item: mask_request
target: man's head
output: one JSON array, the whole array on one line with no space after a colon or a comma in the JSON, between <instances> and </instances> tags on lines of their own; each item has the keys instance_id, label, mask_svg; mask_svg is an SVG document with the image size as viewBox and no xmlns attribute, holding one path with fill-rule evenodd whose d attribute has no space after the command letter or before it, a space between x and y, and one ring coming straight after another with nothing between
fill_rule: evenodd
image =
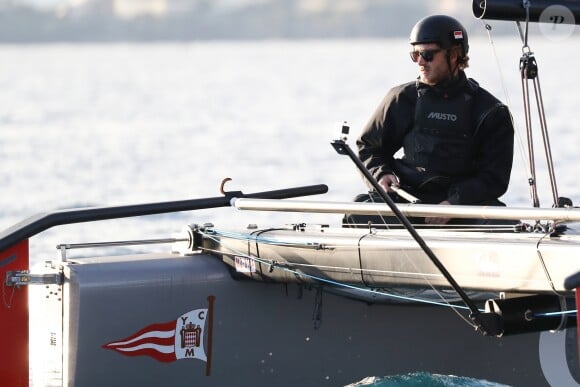
<instances>
[{"instance_id":1,"label":"man's head","mask_svg":"<svg viewBox=\"0 0 580 387\"><path fill-rule=\"evenodd\" d=\"M456 74L458 70L462 70L467 67L469 58L467 54L469 49L467 32L464 27L454 18L444 15L434 15L422 19L416 23L410 34L410 42L412 46L411 59L419 64L420 77L421 81L428 84L436 84Z\"/></svg>"}]
</instances>

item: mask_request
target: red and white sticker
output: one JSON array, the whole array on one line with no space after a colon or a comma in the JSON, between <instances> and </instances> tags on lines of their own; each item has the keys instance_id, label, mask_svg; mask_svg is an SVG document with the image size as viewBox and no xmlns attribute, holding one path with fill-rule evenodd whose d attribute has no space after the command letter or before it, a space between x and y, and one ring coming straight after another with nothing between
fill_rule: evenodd
<instances>
[{"instance_id":1,"label":"red and white sticker","mask_svg":"<svg viewBox=\"0 0 580 387\"><path fill-rule=\"evenodd\" d=\"M160 362L168 363L184 359L197 359L206 363L206 375L210 376L213 321L213 304L216 297L211 294L208 298L208 307L191 310L183 314L176 319L168 322L151 324L131 335L122 339L109 342L101 347L112 350L129 357L142 356L149 356ZM204 341L207 337L207 345Z\"/></svg>"},{"instance_id":2,"label":"red and white sticker","mask_svg":"<svg viewBox=\"0 0 580 387\"><path fill-rule=\"evenodd\" d=\"M235 262L235 268L237 272L244 273L255 273L256 269L255 260L251 259L251 258L239 256L234 256Z\"/></svg>"}]
</instances>

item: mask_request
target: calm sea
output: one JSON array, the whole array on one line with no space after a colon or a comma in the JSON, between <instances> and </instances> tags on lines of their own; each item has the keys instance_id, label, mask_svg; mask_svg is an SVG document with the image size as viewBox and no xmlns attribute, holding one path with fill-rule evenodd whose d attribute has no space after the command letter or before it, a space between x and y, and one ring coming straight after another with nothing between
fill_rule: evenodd
<instances>
[{"instance_id":1,"label":"calm sea","mask_svg":"<svg viewBox=\"0 0 580 387\"><path fill-rule=\"evenodd\" d=\"M54 45L0 45L0 226L1 230L39 212L68 208L142 203L219 196L219 185L226 176L232 179L225 189L251 192L322 183L329 185L328 200L349 200L365 189L360 176L346 158L337 155L328 143L339 136L342 121L351 124L351 144L389 87L415 78L415 68L408 58L406 39L394 40L220 42L210 43ZM227 208L59 227L30 239L32 264L55 258L55 244L169 237L188 223L214 222L219 227L304 222L339 223L339 217L313 215L246 213ZM573 71L580 53L569 48L578 46L578 40L557 43L539 38L530 44L537 57L560 196L580 200L580 185L575 181L578 137L571 114L578 105L573 91L580 89L580 80ZM493 46L484 38L471 41L471 66L467 73L502 100L510 102L523 145L525 133L522 116L519 65L521 46L518 37L496 39ZM388 386L416 384L487 386L487 382L424 374L400 376L369 375L368 386ZM529 205L526 157L517 152L510 191L502 198L511 206ZM551 200L541 147L536 150L541 203L549 208Z\"/></svg>"}]
</instances>

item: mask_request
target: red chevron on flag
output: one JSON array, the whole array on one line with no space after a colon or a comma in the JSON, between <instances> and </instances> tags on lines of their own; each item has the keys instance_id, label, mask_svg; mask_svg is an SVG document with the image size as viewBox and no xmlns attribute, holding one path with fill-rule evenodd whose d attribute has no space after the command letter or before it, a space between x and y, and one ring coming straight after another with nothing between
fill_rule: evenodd
<instances>
[{"instance_id":1,"label":"red chevron on flag","mask_svg":"<svg viewBox=\"0 0 580 387\"><path fill-rule=\"evenodd\" d=\"M149 325L136 333L124 339L106 344L103 348L114 350L126 356L149 356L161 362L172 362L177 360L175 353L175 340L176 320L165 323Z\"/></svg>"},{"instance_id":2,"label":"red chevron on flag","mask_svg":"<svg viewBox=\"0 0 580 387\"><path fill-rule=\"evenodd\" d=\"M211 364L212 331L213 319L213 306L214 296L208 296L209 307L205 308L192 310L180 316L175 320L164 323L158 323L149 325L135 333L123 339L111 342L102 346L103 348L113 350L126 356L149 356L160 362L171 362L182 359L198 359L206 362L206 374L209 375ZM206 355L205 342L206 320L210 320L207 332L208 350Z\"/></svg>"}]
</instances>

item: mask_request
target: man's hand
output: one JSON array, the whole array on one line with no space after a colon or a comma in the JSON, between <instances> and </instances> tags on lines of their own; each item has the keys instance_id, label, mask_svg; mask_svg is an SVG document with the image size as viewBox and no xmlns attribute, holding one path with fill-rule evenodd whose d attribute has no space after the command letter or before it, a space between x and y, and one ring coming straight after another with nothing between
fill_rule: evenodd
<instances>
[{"instance_id":1,"label":"man's hand","mask_svg":"<svg viewBox=\"0 0 580 387\"><path fill-rule=\"evenodd\" d=\"M435 217L428 217L424 219L426 224L440 225L448 223L451 218ZM450 205L451 204L449 201L445 200L438 204L446 205Z\"/></svg>"},{"instance_id":2,"label":"man's hand","mask_svg":"<svg viewBox=\"0 0 580 387\"><path fill-rule=\"evenodd\" d=\"M390 186L394 186L398 187L399 185L399 181L397 177L393 174L387 174L382 176L378 182L381 187L387 192L394 192Z\"/></svg>"}]
</instances>

